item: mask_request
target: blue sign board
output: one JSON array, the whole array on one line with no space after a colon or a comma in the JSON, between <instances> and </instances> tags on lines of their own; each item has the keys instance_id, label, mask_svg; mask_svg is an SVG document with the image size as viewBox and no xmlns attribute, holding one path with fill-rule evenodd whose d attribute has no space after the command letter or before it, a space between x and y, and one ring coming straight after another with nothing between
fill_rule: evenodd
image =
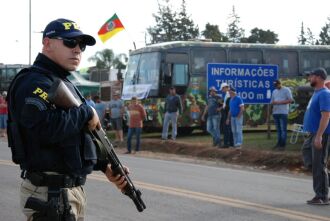
<instances>
[{"instance_id":1,"label":"blue sign board","mask_svg":"<svg viewBox=\"0 0 330 221\"><path fill-rule=\"evenodd\" d=\"M227 82L226 83L233 86L236 90L238 95L242 98L245 104L266 104L270 103L272 91L274 90L273 82L278 78L278 65L247 64L229 64L211 63L207 65L207 83L208 89L213 86L221 93L220 90L221 83Z\"/></svg>"}]
</instances>

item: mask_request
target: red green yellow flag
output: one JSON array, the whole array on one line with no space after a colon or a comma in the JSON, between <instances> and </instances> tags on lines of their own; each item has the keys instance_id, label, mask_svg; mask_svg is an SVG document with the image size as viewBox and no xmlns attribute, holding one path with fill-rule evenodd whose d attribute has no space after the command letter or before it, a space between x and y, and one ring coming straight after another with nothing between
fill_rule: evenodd
<instances>
[{"instance_id":1,"label":"red green yellow flag","mask_svg":"<svg viewBox=\"0 0 330 221\"><path fill-rule=\"evenodd\" d=\"M121 22L117 15L116 16L116 12L109 20L105 22L105 23L100 29L98 33L99 36L103 43L109 39L117 33L124 29L124 27Z\"/></svg>"}]
</instances>

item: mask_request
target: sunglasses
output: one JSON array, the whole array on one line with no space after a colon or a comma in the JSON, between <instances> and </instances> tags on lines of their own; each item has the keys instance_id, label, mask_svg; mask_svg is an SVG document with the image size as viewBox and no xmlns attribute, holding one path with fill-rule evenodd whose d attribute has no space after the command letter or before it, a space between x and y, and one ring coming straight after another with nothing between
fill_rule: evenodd
<instances>
[{"instance_id":1,"label":"sunglasses","mask_svg":"<svg viewBox=\"0 0 330 221\"><path fill-rule=\"evenodd\" d=\"M69 48L75 48L78 44L82 52L85 51L86 47L86 44L80 41L81 40L73 39L59 37L55 37L51 39L55 39L62 40L64 45Z\"/></svg>"}]
</instances>

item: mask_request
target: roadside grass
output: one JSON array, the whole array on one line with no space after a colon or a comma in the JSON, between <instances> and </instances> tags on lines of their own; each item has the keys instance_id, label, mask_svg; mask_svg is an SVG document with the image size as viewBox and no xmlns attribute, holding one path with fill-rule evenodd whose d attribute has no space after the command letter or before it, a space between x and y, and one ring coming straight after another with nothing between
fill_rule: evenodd
<instances>
[{"instance_id":1,"label":"roadside grass","mask_svg":"<svg viewBox=\"0 0 330 221\"><path fill-rule=\"evenodd\" d=\"M268 134L265 126L256 128L244 127L243 134L243 143L242 147L245 149L266 150L271 150L275 145L277 141L277 135L274 127L272 124L270 135L270 139ZM192 134L188 135L178 135L177 140L179 142L200 144L204 144L210 146L211 146L212 142L211 136L207 133L205 133L201 130L194 130ZM304 139L302 135L299 136L297 142L291 145L290 140L292 133L290 130L293 125L288 125L287 143L286 150L292 152L296 152L300 151ZM159 139L160 141L161 136L161 132L143 132L141 136L142 140L144 138ZM111 132L106 132L111 140L114 140L115 136L114 131L109 131ZM127 134L125 132L125 140ZM169 134L172 132L169 130Z\"/></svg>"},{"instance_id":2,"label":"roadside grass","mask_svg":"<svg viewBox=\"0 0 330 221\"><path fill-rule=\"evenodd\" d=\"M275 145L277 141L277 135L274 131L270 133L270 138L268 138L267 132L263 131L253 131L245 130L243 133L243 148L251 149L264 150L271 150ZM181 142L191 143L211 145L212 141L211 136L202 132L197 130L190 135L184 136L178 136L177 139L178 142L183 141ZM288 132L287 138L287 142L286 151L300 151L301 146L303 142L303 136L299 136L299 138L295 144L290 143L291 132ZM142 138L150 138L157 139L161 137L161 133L142 133Z\"/></svg>"},{"instance_id":3,"label":"roadside grass","mask_svg":"<svg viewBox=\"0 0 330 221\"><path fill-rule=\"evenodd\" d=\"M200 160L212 161L217 163L222 162L252 166L263 169L279 170L283 169L293 171L297 173L308 173L308 171L304 168L300 150L303 143L304 136L300 135L298 140L295 144L291 144L290 140L292 133L291 131L288 132L287 141L287 146L285 151L275 151L271 148L276 144L277 135L274 129L270 134L270 139L266 130L256 130L244 128L243 136L244 138L242 150L237 150L231 148L225 149L213 147L212 146L211 136L200 130L194 131L191 135L183 136L178 136L176 141L162 141L160 132L147 133L145 132L142 133L141 152L137 152L137 156L148 157L153 157L161 159L177 159L182 156L192 159L196 162L201 162ZM116 149L116 152L123 154L126 150L126 142L120 143ZM107 131L107 135L112 143L115 137L115 131ZM135 140L133 137L132 143L134 146ZM125 142L127 135L125 132ZM329 170L330 168L330 159L329 161Z\"/></svg>"},{"instance_id":4,"label":"roadside grass","mask_svg":"<svg viewBox=\"0 0 330 221\"><path fill-rule=\"evenodd\" d=\"M266 132L253 132L249 133L244 133L243 135L244 139L243 143L243 147L248 148L255 149L268 150L272 150L272 148L276 145L277 141L277 136L276 132L272 132L270 138L268 138L268 136ZM287 140L286 151L300 151L302 143L303 143L303 138L301 135L295 144L291 144L290 142L291 132L288 132Z\"/></svg>"},{"instance_id":5,"label":"roadside grass","mask_svg":"<svg viewBox=\"0 0 330 221\"><path fill-rule=\"evenodd\" d=\"M219 162L217 161L222 161L229 163L247 165L264 169L279 170L285 169L297 172L304 172L300 150L303 142L303 136L300 136L296 144L290 144L291 131L288 131L286 151L276 151L271 148L276 144L277 136L276 131L273 130L270 134L270 139L266 130L256 130L244 128L243 135L243 141L242 150L238 151L230 148L226 149L218 148L212 146L212 140L210 135L200 130L196 130L192 134L184 136L182 135L177 137L176 141L169 140L165 142L161 140L161 133L157 132L147 133L143 131L141 141L143 148L141 148L147 152L141 152L147 156L156 156L152 153L158 153L157 157L169 157L161 154L172 154L176 156L182 155L189 156L199 159L204 159ZM114 131L108 133L109 137L113 140L114 136ZM121 147L123 152L126 146L125 142ZM132 144L134 145L135 140L133 137Z\"/></svg>"}]
</instances>

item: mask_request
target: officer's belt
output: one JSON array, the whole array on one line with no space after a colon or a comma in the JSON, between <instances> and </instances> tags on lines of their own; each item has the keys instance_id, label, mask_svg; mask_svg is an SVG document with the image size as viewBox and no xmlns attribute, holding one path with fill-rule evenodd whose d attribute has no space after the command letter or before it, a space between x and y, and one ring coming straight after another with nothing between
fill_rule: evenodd
<instances>
[{"instance_id":1,"label":"officer's belt","mask_svg":"<svg viewBox=\"0 0 330 221\"><path fill-rule=\"evenodd\" d=\"M84 185L86 181L86 176L74 176L59 174L60 175L47 174L39 172L30 172L26 171L22 177L24 179L28 179L33 185L38 186L42 186L62 188L70 188L78 186Z\"/></svg>"}]
</instances>

